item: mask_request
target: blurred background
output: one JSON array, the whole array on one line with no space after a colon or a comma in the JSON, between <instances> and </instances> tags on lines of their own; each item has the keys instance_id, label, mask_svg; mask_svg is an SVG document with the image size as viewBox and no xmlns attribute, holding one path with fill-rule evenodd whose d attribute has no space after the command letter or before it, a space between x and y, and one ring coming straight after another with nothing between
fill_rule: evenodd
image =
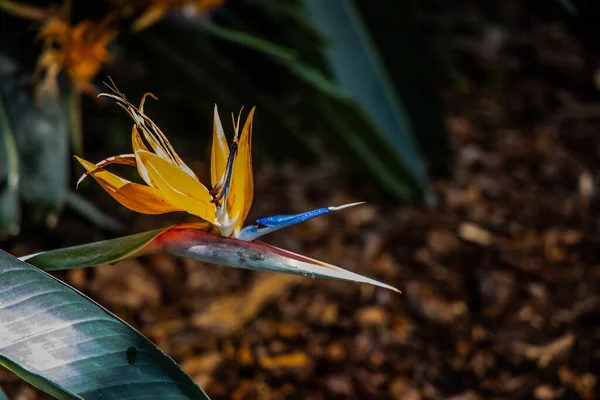
<instances>
[{"instance_id":1,"label":"blurred background","mask_svg":"<svg viewBox=\"0 0 600 400\"><path fill-rule=\"evenodd\" d=\"M117 106L96 97L110 77L134 105L149 90L160 99L147 101L145 112L160 126L184 160L207 182L213 107L217 103L229 138L234 131L227 115L257 105L254 131L255 201L248 221L268 215L292 213L346 202L367 201L366 205L318 219L266 237L269 243L335 264L401 288L403 295L355 284L228 269L162 254L106 266L54 274L138 328L185 369L213 399L592 399L598 397L600 365L600 274L598 202L595 193L600 147L599 5L591 1L559 0L510 1L438 0L112 0L57 2L0 0L0 248L17 255L89 242L195 220L186 215L145 216L123 209L90 178L74 190L82 169L73 160L74 153L94 162L131 151L129 117ZM0 369L0 385L13 400L46 398L10 373ZM115 168L128 179L138 180L134 168Z\"/></svg>"}]
</instances>

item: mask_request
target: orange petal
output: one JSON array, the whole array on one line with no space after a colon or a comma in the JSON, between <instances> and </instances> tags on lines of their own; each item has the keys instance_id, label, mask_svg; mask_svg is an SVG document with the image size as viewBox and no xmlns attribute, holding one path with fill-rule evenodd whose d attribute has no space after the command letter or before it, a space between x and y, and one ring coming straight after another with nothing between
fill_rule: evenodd
<instances>
[{"instance_id":1,"label":"orange petal","mask_svg":"<svg viewBox=\"0 0 600 400\"><path fill-rule=\"evenodd\" d=\"M39 30L38 38L58 37L62 39L62 41L66 41L69 34L70 29L69 25L65 22L55 18L50 20Z\"/></svg>"},{"instance_id":2,"label":"orange petal","mask_svg":"<svg viewBox=\"0 0 600 400\"><path fill-rule=\"evenodd\" d=\"M176 164L182 170L196 180L197 178L193 171L188 167L178 155L166 137L154 122L141 111L125 99L124 95L118 91L115 86L111 88L116 94L101 93L99 96L112 98L117 101L117 104L127 111L132 118L139 132L157 155Z\"/></svg>"},{"instance_id":3,"label":"orange petal","mask_svg":"<svg viewBox=\"0 0 600 400\"><path fill-rule=\"evenodd\" d=\"M81 182L92 172L99 169L102 169L109 165L114 164L120 164L125 165L136 166L135 154L123 154L118 156L109 157L95 164L96 168L92 171L86 171L79 179L76 185L77 188Z\"/></svg>"},{"instance_id":4,"label":"orange petal","mask_svg":"<svg viewBox=\"0 0 600 400\"><path fill-rule=\"evenodd\" d=\"M234 161L230 193L228 195L228 209L230 218L237 218L235 229L241 229L250 209L253 199L253 178L252 155L252 149L251 145L252 135L253 115L254 117L255 107L251 110L246 120L239 140L237 153Z\"/></svg>"},{"instance_id":5,"label":"orange petal","mask_svg":"<svg viewBox=\"0 0 600 400\"><path fill-rule=\"evenodd\" d=\"M191 177L177 165L154 154L146 151L141 150L136 153L139 164L145 168L154 187L158 189L167 200L175 206L180 208L207 221L212 223L216 217L216 207L211 201L212 198L207 189L198 180Z\"/></svg>"},{"instance_id":6,"label":"orange petal","mask_svg":"<svg viewBox=\"0 0 600 400\"><path fill-rule=\"evenodd\" d=\"M211 153L211 184L213 188L219 183L225 172L229 154L229 150L220 118L218 112L217 106L215 104L214 112L213 139Z\"/></svg>"},{"instance_id":7,"label":"orange petal","mask_svg":"<svg viewBox=\"0 0 600 400\"><path fill-rule=\"evenodd\" d=\"M92 177L116 200L124 206L136 212L147 214L160 214L177 211L184 211L169 203L161 194L158 190L150 187L134 183L119 177L103 169L98 169L96 165L90 162L76 156L76 158Z\"/></svg>"}]
</instances>

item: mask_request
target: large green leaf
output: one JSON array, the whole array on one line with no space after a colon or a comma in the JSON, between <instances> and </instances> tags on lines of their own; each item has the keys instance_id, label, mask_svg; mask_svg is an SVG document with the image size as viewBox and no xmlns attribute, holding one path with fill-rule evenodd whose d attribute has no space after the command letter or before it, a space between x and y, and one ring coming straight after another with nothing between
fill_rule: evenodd
<instances>
[{"instance_id":1,"label":"large green leaf","mask_svg":"<svg viewBox=\"0 0 600 400\"><path fill-rule=\"evenodd\" d=\"M177 226L99 242L45 252L20 258L44 270L58 270L92 266L115 262L127 258L155 252L161 252L190 258L213 264L237 268L293 274L307 276L367 283L388 289L398 291L393 287L333 265L316 260L259 242L250 242L220 237L207 232L203 225L182 224Z\"/></svg>"},{"instance_id":2,"label":"large green leaf","mask_svg":"<svg viewBox=\"0 0 600 400\"><path fill-rule=\"evenodd\" d=\"M343 104L338 104L326 99L315 99L315 103L319 108L326 125L331 127L331 131L342 132L343 138L347 145L361 161L376 177L382 185L395 195L405 200L415 200L415 191L410 179L403 172L402 166L394 162L395 157L392 151L368 134L376 135L372 127L361 118L362 110L354 108L354 113L349 113L348 107Z\"/></svg>"},{"instance_id":3,"label":"large green leaf","mask_svg":"<svg viewBox=\"0 0 600 400\"><path fill-rule=\"evenodd\" d=\"M383 7L377 2L355 2L357 8L369 31L379 55L389 74L389 83L402 100L403 106L413 129L414 138L426 160L429 171L440 175L448 175L450 168L450 150L439 88L447 67L443 63L437 62L431 53L424 33L418 0L400 0Z\"/></svg>"},{"instance_id":4,"label":"large green leaf","mask_svg":"<svg viewBox=\"0 0 600 400\"><path fill-rule=\"evenodd\" d=\"M335 79L344 93L362 107L366 117L377 129L382 138L418 185L423 190L428 186L428 180L417 147L414 142L411 124L400 101L393 90L393 86L374 46L364 26L359 14L351 1L302 0L312 20L326 35L331 41L325 53Z\"/></svg>"},{"instance_id":5,"label":"large green leaf","mask_svg":"<svg viewBox=\"0 0 600 400\"><path fill-rule=\"evenodd\" d=\"M133 328L85 296L46 273L0 251L0 363L31 384L59 399L158 399L208 399L206 395L178 365Z\"/></svg>"},{"instance_id":6,"label":"large green leaf","mask_svg":"<svg viewBox=\"0 0 600 400\"><path fill-rule=\"evenodd\" d=\"M209 32L215 37L246 48L251 48L269 56L272 64L281 68L273 68L273 73L268 74L273 82L280 78L288 91L301 99L302 115L309 115L314 127L330 145L330 150L344 154L353 161L352 168L369 170L388 191L405 200L413 200L422 196L427 184L416 147L411 142L409 120L403 114L398 117L393 112L402 112L402 106L394 99L393 82L387 79L368 37L364 32L358 32L364 37L366 45L361 47L356 41L345 42L341 48L347 50L348 45L358 45L360 50L371 50L358 55L366 60L354 62L354 54L341 53L348 58L342 60L339 67L354 73L357 65L369 67L375 76L370 79L371 86L356 84L353 80L364 81L362 71L347 79L355 86L349 87L332 81L323 71L321 61L314 56L322 46L320 35L316 34L312 25L316 21L308 19L300 7L284 6L277 2L269 2L264 7L272 20L284 22L262 32L248 18L228 17L235 29L211 25ZM281 49L281 45L272 45L270 40L285 44L285 48L293 49L294 58L286 55L291 52L274 51ZM259 82L261 77L254 76L249 82ZM432 135L438 138L439 129L433 134L427 136L427 143ZM442 115L435 115L431 120L440 120ZM442 147L443 141L439 141L434 148ZM239 73L247 73L249 69L241 69ZM394 105L386 109L386 105L395 101ZM331 4L340 2L330 2L325 7L336 6ZM383 107L377 102L387 102ZM343 40L346 34L342 31L341 35ZM409 140L408 146L402 139ZM205 29L207 25L197 24Z\"/></svg>"}]
</instances>

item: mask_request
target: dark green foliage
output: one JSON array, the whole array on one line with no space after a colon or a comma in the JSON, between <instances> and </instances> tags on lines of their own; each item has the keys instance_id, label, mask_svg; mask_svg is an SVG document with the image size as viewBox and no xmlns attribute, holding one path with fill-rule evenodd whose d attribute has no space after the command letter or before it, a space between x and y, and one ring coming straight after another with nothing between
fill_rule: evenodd
<instances>
[{"instance_id":1,"label":"dark green foliage","mask_svg":"<svg viewBox=\"0 0 600 400\"><path fill-rule=\"evenodd\" d=\"M138 332L121 320L82 294L42 271L1 251L0 252L0 363L31 384L59 399L78 399L133 398L142 395L147 399L209 399L204 393L178 365ZM136 349L135 363L131 362L131 347Z\"/></svg>"}]
</instances>

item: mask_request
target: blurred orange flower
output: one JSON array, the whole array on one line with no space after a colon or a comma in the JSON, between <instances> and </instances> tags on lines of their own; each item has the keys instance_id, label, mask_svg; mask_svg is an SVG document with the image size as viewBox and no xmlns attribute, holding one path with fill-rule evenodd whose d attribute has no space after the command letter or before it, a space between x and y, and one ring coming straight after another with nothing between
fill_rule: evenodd
<instances>
[{"instance_id":1,"label":"blurred orange flower","mask_svg":"<svg viewBox=\"0 0 600 400\"><path fill-rule=\"evenodd\" d=\"M38 85L38 93L48 93L54 95L58 95L57 77L62 70L66 71L69 77L79 90L91 95L95 95L96 91L91 83L110 56L107 46L116 35L116 30L108 29L107 24L85 20L73 26L59 19L49 19L40 30L39 37L44 43L44 48L38 60L35 75Z\"/></svg>"},{"instance_id":2,"label":"blurred orange flower","mask_svg":"<svg viewBox=\"0 0 600 400\"><path fill-rule=\"evenodd\" d=\"M61 7L51 6L45 9L14 1L6 0L0 2L0 8L9 13L16 16L37 21L42 24L38 36L43 42L43 49L38 59L34 79L37 83L37 94L59 95L57 79L60 72L64 70L75 85L77 89L91 95L98 94L91 83L110 56L106 46L116 37L116 30L109 27L108 21L112 20L111 14L101 22L96 22L86 19L74 25L69 24L70 1L66 1Z\"/></svg>"}]
</instances>

